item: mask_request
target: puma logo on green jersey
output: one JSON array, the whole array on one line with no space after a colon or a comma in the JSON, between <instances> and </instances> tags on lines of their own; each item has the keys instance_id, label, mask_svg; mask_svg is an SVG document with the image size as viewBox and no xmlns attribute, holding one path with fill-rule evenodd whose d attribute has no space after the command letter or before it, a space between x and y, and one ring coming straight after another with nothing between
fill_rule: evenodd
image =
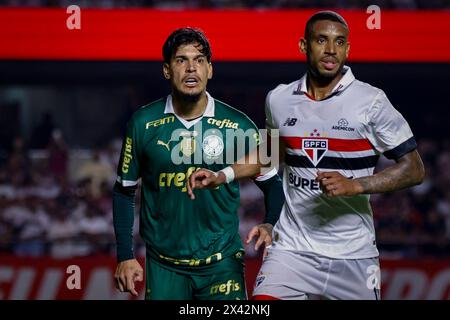
<instances>
[{"instance_id":1,"label":"puma logo on green jersey","mask_svg":"<svg viewBox=\"0 0 450 320\"><path fill-rule=\"evenodd\" d=\"M164 141L158 140L157 143L157 145L161 145L167 148L168 151L170 151L169 145L170 141L167 143L162 142Z\"/></svg>"},{"instance_id":2,"label":"puma logo on green jersey","mask_svg":"<svg viewBox=\"0 0 450 320\"><path fill-rule=\"evenodd\" d=\"M187 192L187 188L186 184L188 179L192 173L200 168L193 167L189 167L187 171L185 172L164 172L160 173L159 178L159 187L171 187L173 186L181 189L182 192Z\"/></svg>"}]
</instances>

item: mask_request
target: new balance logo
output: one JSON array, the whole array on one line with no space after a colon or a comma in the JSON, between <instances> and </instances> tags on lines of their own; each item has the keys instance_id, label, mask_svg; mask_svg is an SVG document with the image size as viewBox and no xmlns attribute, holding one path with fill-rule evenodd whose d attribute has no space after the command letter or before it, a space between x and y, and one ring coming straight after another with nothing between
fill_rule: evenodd
<instances>
[{"instance_id":1,"label":"new balance logo","mask_svg":"<svg viewBox=\"0 0 450 320\"><path fill-rule=\"evenodd\" d=\"M297 120L297 118L287 118L287 119L283 125L284 126L294 126L296 124Z\"/></svg>"}]
</instances>

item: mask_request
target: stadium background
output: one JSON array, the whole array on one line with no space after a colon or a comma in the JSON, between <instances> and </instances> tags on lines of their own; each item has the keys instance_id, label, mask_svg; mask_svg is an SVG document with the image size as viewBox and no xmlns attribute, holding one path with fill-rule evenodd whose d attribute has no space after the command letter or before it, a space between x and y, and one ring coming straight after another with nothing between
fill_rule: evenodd
<instances>
[{"instance_id":1,"label":"stadium background","mask_svg":"<svg viewBox=\"0 0 450 320\"><path fill-rule=\"evenodd\" d=\"M304 60L296 49L307 17L319 8L336 8L349 21L351 48L349 64L357 78L383 89L396 107L408 120L416 136L428 173L422 186L391 194L372 196L378 244L381 256L384 299L450 299L450 143L446 110L450 105L447 91L450 80L450 1L393 0L389 1L256 1L222 0L160 1L0 1L0 299L128 299L115 290L112 277L115 264L111 206L111 192L124 127L131 113L140 106L169 93L169 85L162 79L160 51L164 39L174 28L188 25L202 28L212 42L214 77L207 89L212 95L244 111L262 128L264 124L263 107L266 93L278 84L297 80L305 70ZM264 210L260 192L253 184L243 181L240 214L242 235L263 218ZM69 290L66 286L66 267L73 264L80 265L82 290ZM372 4L381 6L381 30L366 29L367 6ZM81 30L68 30L66 7L71 4L81 5ZM250 289L260 262L260 253L247 248L247 279ZM142 258L144 247L136 234L136 251ZM378 170L388 164L388 160L379 162Z\"/></svg>"}]
</instances>

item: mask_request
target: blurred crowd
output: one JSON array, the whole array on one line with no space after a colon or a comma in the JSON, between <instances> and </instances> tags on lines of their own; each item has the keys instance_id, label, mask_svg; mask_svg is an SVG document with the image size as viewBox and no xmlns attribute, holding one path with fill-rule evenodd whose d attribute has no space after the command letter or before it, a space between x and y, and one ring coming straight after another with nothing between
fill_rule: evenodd
<instances>
[{"instance_id":1,"label":"blurred crowd","mask_svg":"<svg viewBox=\"0 0 450 320\"><path fill-rule=\"evenodd\" d=\"M22 137L16 137L10 147L0 152L0 252L21 256L35 256L48 255L57 258L103 254L115 255L114 236L112 222L112 187L116 178L115 170L120 153L121 142L118 138L105 146L94 150L78 150L69 148L58 128L50 130L44 125L37 128L34 137L48 137L48 141L30 141L31 149ZM426 178L423 184L407 190L390 194L373 195L371 201L373 205L378 244L382 255L393 257L408 257L413 258L450 256L450 140L435 141L423 139L418 142L426 168ZM249 180L241 183L240 232L243 239L251 228L263 220L264 204L261 191ZM138 235L138 220L136 217L134 231L137 254L143 254L145 249ZM246 247L248 257L260 254L250 245ZM382 157L377 170L381 169L389 163Z\"/></svg>"},{"instance_id":2,"label":"blurred crowd","mask_svg":"<svg viewBox=\"0 0 450 320\"><path fill-rule=\"evenodd\" d=\"M69 150L60 131L56 129L51 132L49 144L43 149L28 150L22 137L15 138L11 148L0 167L0 251L26 256L36 256L49 254L55 257L69 257L112 252L114 244L114 236L112 226L112 204L111 191L115 176L114 166L120 152L120 141L116 147L112 144L105 148L97 150Z\"/></svg>"},{"instance_id":3,"label":"blurred crowd","mask_svg":"<svg viewBox=\"0 0 450 320\"><path fill-rule=\"evenodd\" d=\"M201 8L254 8L258 9L273 8L333 8L362 9L366 8L371 5L378 5L382 8L387 9L434 9L449 8L450 4L448 0L80 0L76 1L64 0L0 0L0 5L7 6L27 6L40 7L44 6L53 7L65 7L74 4L84 7L107 8L149 7L151 8L170 9Z\"/></svg>"}]
</instances>

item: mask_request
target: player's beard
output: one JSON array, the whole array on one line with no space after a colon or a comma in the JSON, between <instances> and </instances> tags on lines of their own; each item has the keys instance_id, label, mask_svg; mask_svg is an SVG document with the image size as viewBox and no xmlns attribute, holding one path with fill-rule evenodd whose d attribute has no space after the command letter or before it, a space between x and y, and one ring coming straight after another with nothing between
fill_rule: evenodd
<instances>
[{"instance_id":1,"label":"player's beard","mask_svg":"<svg viewBox=\"0 0 450 320\"><path fill-rule=\"evenodd\" d=\"M321 73L318 67L319 62L315 63L308 59L307 61L309 68L309 72L312 77L319 83L325 83L323 84L329 83L335 79L340 73L341 75L345 62L345 61L339 64L339 66L336 71L337 72L331 73Z\"/></svg>"},{"instance_id":2,"label":"player's beard","mask_svg":"<svg viewBox=\"0 0 450 320\"><path fill-rule=\"evenodd\" d=\"M183 92L174 87L173 88L173 94L180 100L190 104L193 103L195 103L199 101L202 95L202 92L192 94Z\"/></svg>"}]
</instances>

